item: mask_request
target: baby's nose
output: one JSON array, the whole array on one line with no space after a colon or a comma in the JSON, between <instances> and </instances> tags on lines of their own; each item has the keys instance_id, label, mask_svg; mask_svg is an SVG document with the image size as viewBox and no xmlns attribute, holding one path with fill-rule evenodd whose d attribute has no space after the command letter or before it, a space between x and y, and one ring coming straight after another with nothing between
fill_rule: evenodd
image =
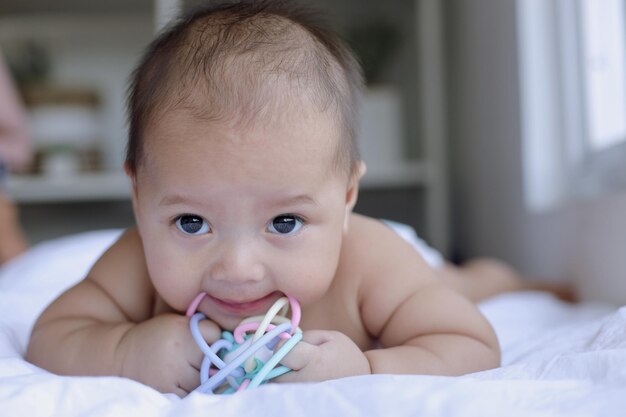
<instances>
[{"instance_id":1,"label":"baby's nose","mask_svg":"<svg viewBox=\"0 0 626 417\"><path fill-rule=\"evenodd\" d=\"M235 283L256 282L260 281L264 278L265 272L264 266L252 245L244 242L231 242L226 244L218 251L216 261L213 266L211 275L212 279L220 281L227 281Z\"/></svg>"}]
</instances>

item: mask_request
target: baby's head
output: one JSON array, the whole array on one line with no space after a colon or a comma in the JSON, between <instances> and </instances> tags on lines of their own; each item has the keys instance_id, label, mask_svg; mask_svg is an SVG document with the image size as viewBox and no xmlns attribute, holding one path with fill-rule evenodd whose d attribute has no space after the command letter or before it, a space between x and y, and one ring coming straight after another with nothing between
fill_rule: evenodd
<instances>
[{"instance_id":1,"label":"baby's head","mask_svg":"<svg viewBox=\"0 0 626 417\"><path fill-rule=\"evenodd\" d=\"M133 77L129 95L130 129L126 169L133 182L133 203L149 272L156 289L168 304L182 312L201 290L209 295L198 308L225 328L233 328L242 317L264 312L282 293L291 294L304 305L317 299L329 288L338 266L343 235L356 199L359 179L364 170L356 146L356 109L362 81L358 64L336 36L312 23L303 13L291 10L285 2L275 0L266 2L252 1L196 10L156 39L151 45Z\"/></svg>"},{"instance_id":2,"label":"baby's head","mask_svg":"<svg viewBox=\"0 0 626 417\"><path fill-rule=\"evenodd\" d=\"M361 165L356 141L358 100L362 87L361 68L351 53L334 33L317 24L309 11L293 7L287 0L251 0L196 8L152 42L133 76L129 92L129 137L126 159L127 170L134 175L143 162L150 137L145 133L161 120L162 116L173 111L186 111L200 122L213 122L241 129L281 122L281 117L287 110L305 118L308 112L322 113L336 122L337 136L335 163L337 168L349 174L356 173Z\"/></svg>"}]
</instances>

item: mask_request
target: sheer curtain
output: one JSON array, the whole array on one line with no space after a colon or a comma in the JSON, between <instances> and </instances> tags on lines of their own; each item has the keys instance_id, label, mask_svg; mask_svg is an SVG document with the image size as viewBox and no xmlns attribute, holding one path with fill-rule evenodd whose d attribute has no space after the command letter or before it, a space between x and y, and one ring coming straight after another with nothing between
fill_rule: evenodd
<instances>
[{"instance_id":1,"label":"sheer curtain","mask_svg":"<svg viewBox=\"0 0 626 417\"><path fill-rule=\"evenodd\" d=\"M524 189L526 206L533 211L542 211L556 207L576 197L590 197L620 189L626 189L626 43L625 36L626 8L623 0L518 0L518 44L519 48L524 172Z\"/></svg>"}]
</instances>

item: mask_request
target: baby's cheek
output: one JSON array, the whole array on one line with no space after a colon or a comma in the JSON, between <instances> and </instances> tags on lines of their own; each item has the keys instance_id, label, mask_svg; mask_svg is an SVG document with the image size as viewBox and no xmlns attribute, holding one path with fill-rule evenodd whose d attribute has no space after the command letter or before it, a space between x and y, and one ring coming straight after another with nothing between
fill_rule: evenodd
<instances>
[{"instance_id":1,"label":"baby's cheek","mask_svg":"<svg viewBox=\"0 0 626 417\"><path fill-rule=\"evenodd\" d=\"M341 249L341 239L337 236L332 236L327 239L326 243L318 246L314 254L310 259L310 264L309 269L313 275L310 280L311 291L316 293L318 298L325 294L335 278L337 271Z\"/></svg>"},{"instance_id":2,"label":"baby's cheek","mask_svg":"<svg viewBox=\"0 0 626 417\"><path fill-rule=\"evenodd\" d=\"M152 282L157 292L166 303L178 311L185 311L188 306L187 304L196 296L198 291L192 273L193 267L177 258L166 254L160 254L160 256L156 256L149 265L149 270Z\"/></svg>"},{"instance_id":3,"label":"baby's cheek","mask_svg":"<svg viewBox=\"0 0 626 417\"><path fill-rule=\"evenodd\" d=\"M289 286L290 288L284 291L297 298L301 303L306 304L316 301L322 297L328 290L333 281L336 271L336 263L327 260L324 262L320 260L316 262L317 258L310 258L310 261L300 266L294 274Z\"/></svg>"}]
</instances>

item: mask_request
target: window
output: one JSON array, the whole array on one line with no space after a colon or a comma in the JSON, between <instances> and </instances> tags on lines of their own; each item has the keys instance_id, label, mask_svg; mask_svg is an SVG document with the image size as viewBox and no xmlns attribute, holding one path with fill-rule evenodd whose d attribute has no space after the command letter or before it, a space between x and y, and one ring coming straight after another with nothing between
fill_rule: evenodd
<instances>
[{"instance_id":1,"label":"window","mask_svg":"<svg viewBox=\"0 0 626 417\"><path fill-rule=\"evenodd\" d=\"M528 208L534 211L549 209L575 197L590 197L609 191L626 188L626 0L518 0L518 27L525 195Z\"/></svg>"},{"instance_id":2,"label":"window","mask_svg":"<svg viewBox=\"0 0 626 417\"><path fill-rule=\"evenodd\" d=\"M589 147L594 151L601 151L626 140L626 65L625 56L624 5L622 0L581 0L579 10L582 45L582 69L584 77L586 113L587 118Z\"/></svg>"}]
</instances>

